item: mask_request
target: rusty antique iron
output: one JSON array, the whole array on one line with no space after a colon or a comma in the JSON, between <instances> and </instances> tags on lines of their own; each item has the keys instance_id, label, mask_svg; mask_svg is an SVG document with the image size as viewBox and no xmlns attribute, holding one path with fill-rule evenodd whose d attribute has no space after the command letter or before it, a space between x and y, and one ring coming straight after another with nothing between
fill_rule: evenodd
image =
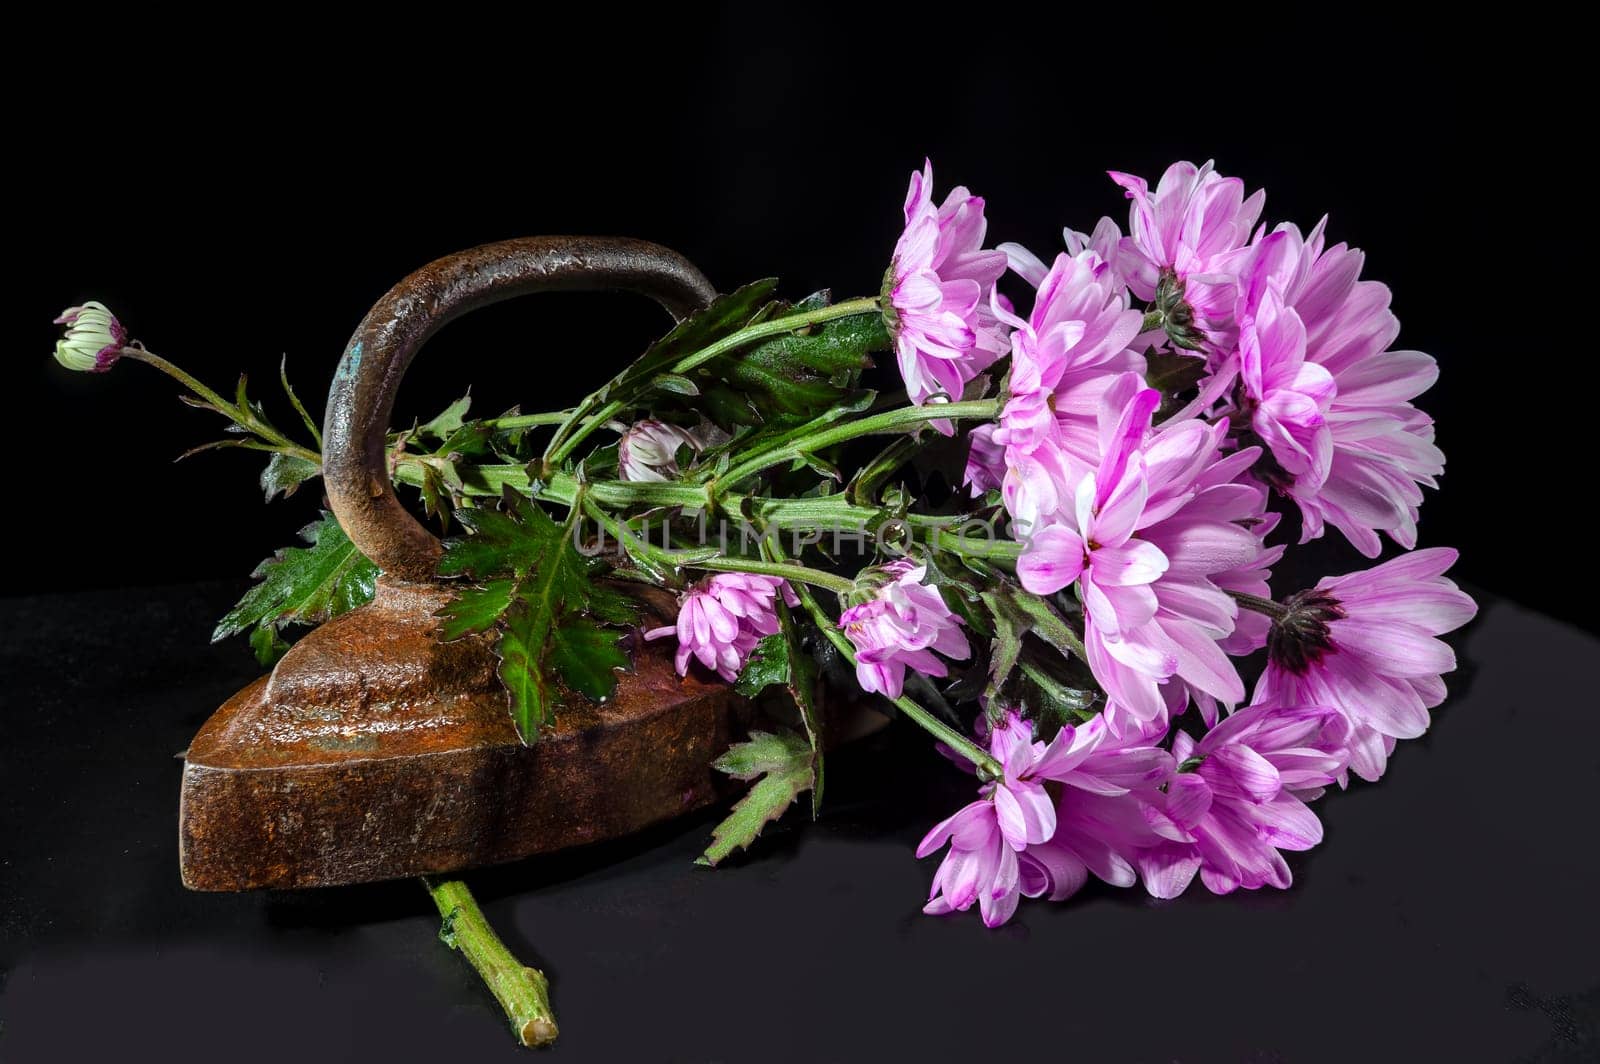
<instances>
[{"instance_id":1,"label":"rusty antique iron","mask_svg":"<svg viewBox=\"0 0 1600 1064\"><path fill-rule=\"evenodd\" d=\"M332 510L349 537L382 571L373 601L310 632L265 676L229 699L203 727L187 752L180 803L180 865L184 885L197 890L316 887L453 871L623 835L709 803L719 792L710 762L742 733L749 708L724 685L676 676L665 645L636 643L633 670L621 677L615 697L601 706L572 700L537 744L526 747L515 734L488 636L441 642L434 616L453 591L434 576L442 545L399 504L387 473L386 437L397 388L413 356L430 335L458 314L518 295L547 290L622 289L649 295L679 319L713 299L713 287L691 264L671 251L642 241L571 237L515 240L480 247L435 261L401 281L371 309L346 348L330 392L325 429L325 483Z\"/></svg>"}]
</instances>

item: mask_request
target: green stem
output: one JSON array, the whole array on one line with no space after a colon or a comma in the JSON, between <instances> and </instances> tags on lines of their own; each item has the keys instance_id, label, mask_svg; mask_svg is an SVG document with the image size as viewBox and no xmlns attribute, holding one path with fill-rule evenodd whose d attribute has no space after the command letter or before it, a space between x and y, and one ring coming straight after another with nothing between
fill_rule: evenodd
<instances>
[{"instance_id":1,"label":"green stem","mask_svg":"<svg viewBox=\"0 0 1600 1064\"><path fill-rule=\"evenodd\" d=\"M849 579L802 565L732 557L716 557L689 563L692 567L721 572L740 572L771 576L820 587L842 594L847 594L854 589L854 582Z\"/></svg>"},{"instance_id":2,"label":"green stem","mask_svg":"<svg viewBox=\"0 0 1600 1064\"><path fill-rule=\"evenodd\" d=\"M495 431L504 431L550 425L558 425L571 415L572 411L554 411L550 412L521 415L511 415L483 420L481 424Z\"/></svg>"},{"instance_id":3,"label":"green stem","mask_svg":"<svg viewBox=\"0 0 1600 1064\"><path fill-rule=\"evenodd\" d=\"M954 533L945 528L931 528L927 534L927 544L937 550L943 550L969 557L1013 562L1019 558L1022 548L1021 544L1012 540L973 536L969 537Z\"/></svg>"},{"instance_id":4,"label":"green stem","mask_svg":"<svg viewBox=\"0 0 1600 1064\"><path fill-rule=\"evenodd\" d=\"M1269 598L1265 598L1241 592L1229 591L1228 593L1244 608L1264 615L1278 621L1288 615L1288 607Z\"/></svg>"},{"instance_id":5,"label":"green stem","mask_svg":"<svg viewBox=\"0 0 1600 1064\"><path fill-rule=\"evenodd\" d=\"M742 329L675 363L669 372L682 375L719 356L756 340L797 330L828 321L878 311L879 303L877 297L863 297L800 313L770 319Z\"/></svg>"},{"instance_id":6,"label":"green stem","mask_svg":"<svg viewBox=\"0 0 1600 1064\"><path fill-rule=\"evenodd\" d=\"M123 355L146 363L175 379L204 401L208 406L271 445L273 450L321 465L322 458L319 453L295 443L270 425L255 417L252 412L226 400L199 380L169 361L143 348L130 346L123 348Z\"/></svg>"},{"instance_id":7,"label":"green stem","mask_svg":"<svg viewBox=\"0 0 1600 1064\"><path fill-rule=\"evenodd\" d=\"M781 530L853 531L857 526L873 532L873 522L884 518L880 508L852 502L843 494L817 498L774 499L736 494L721 497L723 512L738 513L748 504L765 525ZM709 501L706 488L694 485L665 482L596 481L585 485L591 501L613 507L633 506L705 508ZM1001 561L1013 561L1020 555L1021 545L1011 540L961 535L950 529L967 521L960 516L907 515L905 522L920 532L929 546L966 556ZM525 494L531 486L523 465L461 465L465 493L474 497L499 497L505 484ZM543 484L536 496L543 501L571 507L579 482L569 474L559 473ZM403 455L395 474L398 482L414 486L422 485L423 475L421 464Z\"/></svg>"},{"instance_id":8,"label":"green stem","mask_svg":"<svg viewBox=\"0 0 1600 1064\"><path fill-rule=\"evenodd\" d=\"M853 481L846 490L847 497L855 504L870 505L877 501L878 492L891 476L904 466L915 454L921 445L914 437L906 436L894 440L857 473Z\"/></svg>"},{"instance_id":9,"label":"green stem","mask_svg":"<svg viewBox=\"0 0 1600 1064\"><path fill-rule=\"evenodd\" d=\"M868 297L840 303L810 311L774 318L746 327L680 360L666 371L681 376L723 354L765 337L791 332L827 321L879 310L877 297ZM607 402L603 398L628 373L627 369L588 396L560 424L544 455L546 465L553 465L565 459L584 438L626 407L626 402L620 399Z\"/></svg>"},{"instance_id":10,"label":"green stem","mask_svg":"<svg viewBox=\"0 0 1600 1064\"><path fill-rule=\"evenodd\" d=\"M1003 775L1004 768L996 759L922 707L908 696L903 695L890 700L902 713L937 739L968 760L987 778L998 779ZM827 615L808 588L802 585L795 587L796 593L821 632L828 638L853 667L856 661L854 647L832 618Z\"/></svg>"},{"instance_id":11,"label":"green stem","mask_svg":"<svg viewBox=\"0 0 1600 1064\"><path fill-rule=\"evenodd\" d=\"M891 410L821 430L793 441L781 448L748 458L718 478L720 482L731 485L764 470L836 444L860 437L897 432L935 420L970 418L986 419L995 417L999 409L999 399L984 399Z\"/></svg>"},{"instance_id":12,"label":"green stem","mask_svg":"<svg viewBox=\"0 0 1600 1064\"><path fill-rule=\"evenodd\" d=\"M587 437L624 409L624 403L614 400L600 407L586 418L568 437L557 446L552 439L552 449L547 452L546 459L547 464L553 465L562 461ZM557 431L558 437L571 420L563 423Z\"/></svg>"},{"instance_id":13,"label":"green stem","mask_svg":"<svg viewBox=\"0 0 1600 1064\"><path fill-rule=\"evenodd\" d=\"M509 951L490 925L464 882L457 880L440 880L423 877L422 882L432 898L443 920L440 935L441 940L464 955L481 977L509 1019L514 1033L523 1046L540 1046L556 1040L558 1030L549 1001L548 981L541 971L524 965Z\"/></svg>"}]
</instances>

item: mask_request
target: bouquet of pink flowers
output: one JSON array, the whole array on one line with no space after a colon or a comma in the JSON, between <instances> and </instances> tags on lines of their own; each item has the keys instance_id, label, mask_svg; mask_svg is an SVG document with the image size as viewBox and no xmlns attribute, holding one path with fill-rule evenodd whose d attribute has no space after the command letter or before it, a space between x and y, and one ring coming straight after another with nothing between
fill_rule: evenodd
<instances>
[{"instance_id":1,"label":"bouquet of pink flowers","mask_svg":"<svg viewBox=\"0 0 1600 1064\"><path fill-rule=\"evenodd\" d=\"M924 912L978 911L990 927L1010 920L1022 897L1067 900L1089 877L1170 899L1198 879L1213 893L1291 885L1284 852L1310 850L1323 835L1312 805L1331 786L1381 778L1396 743L1425 733L1455 659L1441 637L1472 618L1476 605L1446 577L1456 552L1417 546L1419 504L1444 468L1430 418L1412 403L1438 374L1428 354L1393 348L1399 329L1385 285L1362 277L1362 252L1290 223L1263 224L1264 195L1206 166L1177 162L1157 182L1112 172L1131 205L1125 232L1109 217L1044 259L1017 245L986 246L985 201L959 187L936 199L931 165L911 176L903 229L878 296L835 302L825 292L790 305L764 280L717 298L571 409L471 420L465 400L389 439L394 483L415 489L426 513L453 530L438 571L460 585L442 620L448 637L495 632L510 712L530 744L572 698L604 699L629 661L623 636L637 624L627 580L676 590L676 622L642 632L673 647L677 671L711 674L776 704L780 724L728 750L716 767L754 785L719 827L702 861L717 864L809 791L813 812L822 796L827 692L852 683L932 734L933 747L975 773L974 800L929 830L916 855L943 853ZM287 625L320 621L370 598L376 571L326 513L299 546L263 563L261 581L219 625L218 636L246 632L265 663L284 650ZM235 424L226 444L270 453L263 481L270 500L320 475L322 435L290 390L310 439L292 440L242 388L231 401L135 343L103 305L70 308L55 356L70 369L107 371L123 356L154 363ZM1303 590L1269 586L1289 541L1321 538L1330 526L1373 560L1387 537L1403 554ZM1262 650L1252 689L1238 663Z\"/></svg>"}]
</instances>

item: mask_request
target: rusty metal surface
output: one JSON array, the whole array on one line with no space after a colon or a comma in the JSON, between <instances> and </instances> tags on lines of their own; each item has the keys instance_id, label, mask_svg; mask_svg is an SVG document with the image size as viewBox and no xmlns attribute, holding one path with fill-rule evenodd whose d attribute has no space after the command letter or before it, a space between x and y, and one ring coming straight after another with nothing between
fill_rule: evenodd
<instances>
[{"instance_id":1,"label":"rusty metal surface","mask_svg":"<svg viewBox=\"0 0 1600 1064\"><path fill-rule=\"evenodd\" d=\"M679 318L715 295L703 276L674 252L637 240L562 237L507 241L448 256L410 275L375 305L350 342L331 388L325 430L325 477L331 508L352 540L384 570L373 602L321 626L294 646L270 674L230 699L201 729L187 755L180 805L180 864L184 884L198 890L329 886L425 873L445 873L622 835L709 803L719 791L710 762L741 734L750 708L725 685L676 676L666 644L638 644L613 700L597 706L569 697L553 728L525 747L514 730L487 636L442 643L434 616L450 595L449 585L433 580L440 543L403 509L390 486L384 454L388 421L401 377L421 344L447 320L476 307L535 291L616 288L648 294Z\"/></svg>"},{"instance_id":2,"label":"rusty metal surface","mask_svg":"<svg viewBox=\"0 0 1600 1064\"><path fill-rule=\"evenodd\" d=\"M424 609L443 603L442 591L387 585L371 605L329 622L297 643L273 672L230 699L202 728L187 754L180 811L180 862L184 884L195 890L219 890L326 886L463 869L623 835L714 801L720 784L709 763L740 735L749 707L723 683L678 677L655 643L640 649L634 671L621 677L616 697L602 706L573 702L559 714L557 726L531 747L519 742L494 673L494 656L483 640L440 643Z\"/></svg>"}]
</instances>

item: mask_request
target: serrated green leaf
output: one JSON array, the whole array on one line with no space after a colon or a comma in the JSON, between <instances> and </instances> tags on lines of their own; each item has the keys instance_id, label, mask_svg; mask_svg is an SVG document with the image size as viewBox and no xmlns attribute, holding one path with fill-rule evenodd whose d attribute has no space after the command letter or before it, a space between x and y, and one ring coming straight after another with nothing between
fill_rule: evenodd
<instances>
[{"instance_id":1,"label":"serrated green leaf","mask_svg":"<svg viewBox=\"0 0 1600 1064\"><path fill-rule=\"evenodd\" d=\"M770 685L788 685L790 669L786 638L781 632L763 638L752 651L735 684L735 690L742 696L753 697Z\"/></svg>"},{"instance_id":2,"label":"serrated green leaf","mask_svg":"<svg viewBox=\"0 0 1600 1064\"><path fill-rule=\"evenodd\" d=\"M508 707L524 745L536 741L539 729L553 723L555 706L550 679L542 663L550 632L551 611L535 601L526 601L515 598L504 615L501 633L496 649L500 662L498 673L508 695Z\"/></svg>"},{"instance_id":3,"label":"serrated green leaf","mask_svg":"<svg viewBox=\"0 0 1600 1064\"><path fill-rule=\"evenodd\" d=\"M735 745L713 763L716 768L738 779L747 780L761 777L731 811L729 816L713 829L713 842L695 863L714 867L738 848L748 848L767 824L776 819L812 784L812 759L809 743L798 735L752 732L749 741Z\"/></svg>"},{"instance_id":4,"label":"serrated green leaf","mask_svg":"<svg viewBox=\"0 0 1600 1064\"><path fill-rule=\"evenodd\" d=\"M515 587L515 580L508 577L490 581L480 587L469 587L461 589L453 600L435 614L442 620L440 638L449 641L477 632L485 631L494 626L510 605Z\"/></svg>"},{"instance_id":5,"label":"serrated green leaf","mask_svg":"<svg viewBox=\"0 0 1600 1064\"><path fill-rule=\"evenodd\" d=\"M322 469L318 464L301 457L273 452L260 478L260 483L269 502L280 493L286 498L292 495L302 483L319 475Z\"/></svg>"},{"instance_id":6,"label":"serrated green leaf","mask_svg":"<svg viewBox=\"0 0 1600 1064\"><path fill-rule=\"evenodd\" d=\"M619 643L620 634L603 626L628 623L635 617L632 601L613 588L593 584L590 577L590 562L577 552L571 540L577 508L566 525L558 525L530 500L506 488L499 509L458 510L457 517L472 533L449 542L439 568L444 575L468 574L482 582L480 587L464 589L456 600L440 611L445 639L498 626L499 674L507 692L510 712L525 743L535 742L540 729L553 723L560 696L554 678L559 677L573 691L598 701L612 695L619 670L629 663Z\"/></svg>"},{"instance_id":7,"label":"serrated green leaf","mask_svg":"<svg viewBox=\"0 0 1600 1064\"><path fill-rule=\"evenodd\" d=\"M504 574L524 576L549 547L552 532L560 528L528 499L507 489L501 499L504 509L480 508L458 510L456 517L472 534L447 541L438 572L444 576L464 575L481 580Z\"/></svg>"},{"instance_id":8,"label":"serrated green leaf","mask_svg":"<svg viewBox=\"0 0 1600 1064\"><path fill-rule=\"evenodd\" d=\"M616 625L631 625L637 618L637 602L613 587L591 583L586 611L588 615L605 622Z\"/></svg>"},{"instance_id":9,"label":"serrated green leaf","mask_svg":"<svg viewBox=\"0 0 1600 1064\"><path fill-rule=\"evenodd\" d=\"M553 631L549 660L568 687L596 702L610 697L616 686L618 671L630 667L629 658L619 644L622 633L603 629L580 616Z\"/></svg>"},{"instance_id":10,"label":"serrated green leaf","mask_svg":"<svg viewBox=\"0 0 1600 1064\"><path fill-rule=\"evenodd\" d=\"M300 534L310 546L284 548L258 566L253 575L259 580L219 622L212 636L214 642L262 624L280 628L288 622L315 624L353 609L372 599L378 568L356 549L332 515L325 512L320 521L304 527Z\"/></svg>"},{"instance_id":11,"label":"serrated green leaf","mask_svg":"<svg viewBox=\"0 0 1600 1064\"><path fill-rule=\"evenodd\" d=\"M1018 612L999 601L997 593L992 591L983 593L982 598L994 621L994 635L991 647L989 682L985 692L988 705L1000 705L999 693L1003 685L1009 681L1020 657L1026 626L1022 623Z\"/></svg>"},{"instance_id":12,"label":"serrated green leaf","mask_svg":"<svg viewBox=\"0 0 1600 1064\"><path fill-rule=\"evenodd\" d=\"M711 764L715 769L742 781L749 781L760 775L785 769L796 759L809 757L809 747L803 738L790 732L772 733L752 731L747 741L734 744Z\"/></svg>"},{"instance_id":13,"label":"serrated green leaf","mask_svg":"<svg viewBox=\"0 0 1600 1064\"><path fill-rule=\"evenodd\" d=\"M1046 599L1018 587L1003 582L993 590L988 600L993 610L1008 612L1017 623L1065 655L1083 660L1084 656L1082 639Z\"/></svg>"},{"instance_id":14,"label":"serrated green leaf","mask_svg":"<svg viewBox=\"0 0 1600 1064\"><path fill-rule=\"evenodd\" d=\"M815 660L802 646L798 627L786 604L780 601L776 605L780 631L762 639L753 650L735 685L736 692L751 698L770 686L779 685L784 687L800 716L811 751L813 817L818 813L824 782L823 738L817 705L818 671Z\"/></svg>"}]
</instances>

